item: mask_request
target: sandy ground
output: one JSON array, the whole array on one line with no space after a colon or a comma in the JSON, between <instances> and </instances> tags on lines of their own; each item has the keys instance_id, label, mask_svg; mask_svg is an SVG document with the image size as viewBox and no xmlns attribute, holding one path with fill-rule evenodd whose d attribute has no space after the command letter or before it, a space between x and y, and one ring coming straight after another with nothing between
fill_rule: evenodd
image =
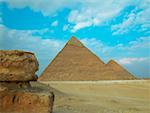
<instances>
[{"instance_id":1,"label":"sandy ground","mask_svg":"<svg viewBox=\"0 0 150 113\"><path fill-rule=\"evenodd\" d=\"M138 81L134 80L136 81L108 81L88 82L43 82L48 85L50 85L53 89L54 87L55 98L54 109L54 113L150 113L150 81L146 80L142 80Z\"/></svg>"}]
</instances>

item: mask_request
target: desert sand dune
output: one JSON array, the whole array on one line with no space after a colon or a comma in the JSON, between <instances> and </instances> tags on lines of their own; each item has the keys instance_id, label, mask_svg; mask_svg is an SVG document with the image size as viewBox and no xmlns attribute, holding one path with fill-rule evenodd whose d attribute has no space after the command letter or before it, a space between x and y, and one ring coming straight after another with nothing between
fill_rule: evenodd
<instances>
[{"instance_id":1,"label":"desert sand dune","mask_svg":"<svg viewBox=\"0 0 150 113\"><path fill-rule=\"evenodd\" d=\"M112 81L108 81L86 82L45 82L45 84L49 85L53 88L57 90L57 93L55 94L54 113L149 113L150 109L150 81L146 80L136 80L132 81L126 81L120 82ZM58 91L62 93L64 94L59 96Z\"/></svg>"}]
</instances>

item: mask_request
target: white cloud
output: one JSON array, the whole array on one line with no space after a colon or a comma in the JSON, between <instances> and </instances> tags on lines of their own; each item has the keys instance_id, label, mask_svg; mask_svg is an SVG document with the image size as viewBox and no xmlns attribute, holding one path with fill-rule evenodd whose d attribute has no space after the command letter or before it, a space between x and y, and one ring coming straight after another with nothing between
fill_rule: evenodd
<instances>
[{"instance_id":1,"label":"white cloud","mask_svg":"<svg viewBox=\"0 0 150 113\"><path fill-rule=\"evenodd\" d=\"M21 8L28 7L32 9L34 11L38 11L42 12L42 14L46 16L50 16L55 15L58 11L62 9L67 8L71 9L71 11L68 17L68 22L72 25L73 25L70 30L71 32L75 32L86 27L93 26L99 26L101 25L110 23L112 19L114 19L128 6L136 6L136 11L135 9L125 17L121 23L118 23L112 26L112 31L114 35L127 33L130 29L134 28L136 25L140 25L140 27L137 31L144 31L148 33L150 33L148 31L150 28L150 22L149 24L150 17L150 13L149 15L150 9L149 4L150 4L149 0L141 0L143 1L138 0L134 1L130 0L104 0L106 1L98 0L83 0L85 1L77 0L73 1L67 0L36 0L38 1L32 0L0 0L8 3L10 8Z\"/></svg>"},{"instance_id":2,"label":"white cloud","mask_svg":"<svg viewBox=\"0 0 150 113\"><path fill-rule=\"evenodd\" d=\"M150 52L149 48L150 48L150 36L146 36L148 37L142 37L138 38L134 41L129 42L129 48L128 46L126 47L128 51L129 50L133 50L141 48L147 48L149 51L147 52Z\"/></svg>"},{"instance_id":3,"label":"white cloud","mask_svg":"<svg viewBox=\"0 0 150 113\"><path fill-rule=\"evenodd\" d=\"M8 3L10 8L22 8L27 7L31 8L34 11L43 13L45 16L49 16L55 13L63 8L68 7L72 7L74 6L74 2L73 2L66 0L43 0L45 1L41 0L1 0L1 2L6 2Z\"/></svg>"},{"instance_id":4,"label":"white cloud","mask_svg":"<svg viewBox=\"0 0 150 113\"><path fill-rule=\"evenodd\" d=\"M71 25L68 24L63 26L63 31L66 31L69 27Z\"/></svg>"},{"instance_id":5,"label":"white cloud","mask_svg":"<svg viewBox=\"0 0 150 113\"><path fill-rule=\"evenodd\" d=\"M88 0L81 2L81 7L77 9L72 9L72 10L69 15L68 20L71 24L75 24L74 25L71 31L74 32L75 32L80 29L91 26L99 26L105 24L107 24L116 17L128 6L133 6L137 7L130 12L132 13L127 14L124 18L122 22L111 26L112 32L113 30L113 35L122 34L129 32L133 27L136 31L138 25L140 25L140 28L138 28L138 31L144 31L148 32L149 28L150 30L150 22L149 24L150 16L149 14L150 10L149 4L150 4L149 0L137 1L124 0L120 1L109 0L109 1L92 0L86 1Z\"/></svg>"},{"instance_id":6,"label":"white cloud","mask_svg":"<svg viewBox=\"0 0 150 113\"><path fill-rule=\"evenodd\" d=\"M96 53L98 53L99 56L106 62L111 58L118 60L118 59L126 57L133 57L133 56L135 57L150 56L150 49L149 51L150 45L150 37L140 37L135 40L136 41L131 41L127 44L120 43L115 45L110 45L103 42L102 41L95 38L82 38L81 41L88 47Z\"/></svg>"},{"instance_id":7,"label":"white cloud","mask_svg":"<svg viewBox=\"0 0 150 113\"><path fill-rule=\"evenodd\" d=\"M142 58L123 58L118 60L119 63L122 64L131 64L135 62L141 62L146 61L150 61L150 58L146 57Z\"/></svg>"},{"instance_id":8,"label":"white cloud","mask_svg":"<svg viewBox=\"0 0 150 113\"><path fill-rule=\"evenodd\" d=\"M123 9L125 5L127 5L128 0L123 4L122 2L118 2L114 3L113 2L112 0L106 1L100 1L96 0L94 1L90 0L88 1L82 2L82 7L78 9L72 10L70 14L69 13L68 22L69 22L73 24L74 24L74 26L72 30L74 32L80 29L91 26L94 25L92 26L97 26L102 24L108 21L114 17Z\"/></svg>"},{"instance_id":9,"label":"white cloud","mask_svg":"<svg viewBox=\"0 0 150 113\"><path fill-rule=\"evenodd\" d=\"M150 17L150 13L149 15L150 9L149 4L150 6L150 1L148 0L143 0L136 4L136 8L131 11L131 13L130 13L126 16L124 18L122 22L118 24L111 26L111 29L113 33L113 35L122 34L126 33L131 30L135 30L139 29L137 30L141 32L142 31L143 31L147 34L149 33L150 25L150 21L149 23Z\"/></svg>"},{"instance_id":10,"label":"white cloud","mask_svg":"<svg viewBox=\"0 0 150 113\"><path fill-rule=\"evenodd\" d=\"M85 22L77 23L73 28L71 31L71 32L75 32L80 29L83 28L88 27L92 25L93 24L89 21L90 22Z\"/></svg>"},{"instance_id":11,"label":"white cloud","mask_svg":"<svg viewBox=\"0 0 150 113\"><path fill-rule=\"evenodd\" d=\"M92 49L96 52L100 51L100 52L104 53L105 50L103 49L106 49L106 45L100 40L98 40L95 38L82 38L81 41L82 42L87 46Z\"/></svg>"},{"instance_id":12,"label":"white cloud","mask_svg":"<svg viewBox=\"0 0 150 113\"><path fill-rule=\"evenodd\" d=\"M114 25L112 25L111 30L113 31L113 35L119 34L123 34L129 31L135 24L136 15L133 13L132 13L128 15L127 19L125 19L122 23Z\"/></svg>"},{"instance_id":13,"label":"white cloud","mask_svg":"<svg viewBox=\"0 0 150 113\"><path fill-rule=\"evenodd\" d=\"M124 67L128 69L128 71L129 71L138 77L142 78L145 77L150 77L150 57L137 57L139 58L135 57L129 57L125 58L122 58L117 61L124 66Z\"/></svg>"},{"instance_id":14,"label":"white cloud","mask_svg":"<svg viewBox=\"0 0 150 113\"><path fill-rule=\"evenodd\" d=\"M58 26L58 21L57 20L55 21L50 25L54 27Z\"/></svg>"},{"instance_id":15,"label":"white cloud","mask_svg":"<svg viewBox=\"0 0 150 113\"><path fill-rule=\"evenodd\" d=\"M57 40L53 38L51 39L42 39L42 37L40 36L34 36L35 30L30 30L24 31L26 30L20 30L10 29L2 25L0 25L0 49L8 50L17 49L28 51L34 52L36 55L38 59L40 64L39 73L41 73L44 69L54 57L59 50L63 47L64 43L64 41ZM41 32L39 31L37 30L36 32ZM42 32L44 31L40 31Z\"/></svg>"}]
</instances>

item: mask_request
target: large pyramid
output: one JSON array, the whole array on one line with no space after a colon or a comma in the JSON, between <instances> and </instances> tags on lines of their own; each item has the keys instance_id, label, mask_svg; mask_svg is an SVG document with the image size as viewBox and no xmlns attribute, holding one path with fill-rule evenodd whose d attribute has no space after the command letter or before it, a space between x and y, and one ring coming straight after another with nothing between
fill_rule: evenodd
<instances>
[{"instance_id":1,"label":"large pyramid","mask_svg":"<svg viewBox=\"0 0 150 113\"><path fill-rule=\"evenodd\" d=\"M85 80L83 81L90 80L108 80L127 79L132 79L132 75L125 70L126 71L125 75L122 76L127 76L125 77L120 76L116 73L120 72L119 73L122 71L116 71L116 70L111 67L113 67L111 62L107 64L106 64L94 54L87 48L78 40L74 37L72 37L66 44L65 46L58 54L48 66L39 78L38 80L41 81L80 81ZM124 69L120 66L121 69L124 70Z\"/></svg>"}]
</instances>

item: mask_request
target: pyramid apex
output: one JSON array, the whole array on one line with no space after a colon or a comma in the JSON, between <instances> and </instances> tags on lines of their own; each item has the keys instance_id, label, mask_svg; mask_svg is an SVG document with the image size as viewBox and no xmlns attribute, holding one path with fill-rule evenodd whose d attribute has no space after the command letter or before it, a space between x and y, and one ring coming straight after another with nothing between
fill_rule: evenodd
<instances>
[{"instance_id":1,"label":"pyramid apex","mask_svg":"<svg viewBox=\"0 0 150 113\"><path fill-rule=\"evenodd\" d=\"M111 59L107 64L108 65L119 65L115 60Z\"/></svg>"},{"instance_id":2,"label":"pyramid apex","mask_svg":"<svg viewBox=\"0 0 150 113\"><path fill-rule=\"evenodd\" d=\"M116 61L112 59L108 62L108 64L111 63L116 63Z\"/></svg>"},{"instance_id":3,"label":"pyramid apex","mask_svg":"<svg viewBox=\"0 0 150 113\"><path fill-rule=\"evenodd\" d=\"M124 69L121 65L116 62L116 61L112 59L107 63L107 67L108 66L115 68L116 68L116 67L120 69Z\"/></svg>"},{"instance_id":4,"label":"pyramid apex","mask_svg":"<svg viewBox=\"0 0 150 113\"><path fill-rule=\"evenodd\" d=\"M69 39L72 40L79 40L74 36L73 36Z\"/></svg>"},{"instance_id":5,"label":"pyramid apex","mask_svg":"<svg viewBox=\"0 0 150 113\"><path fill-rule=\"evenodd\" d=\"M81 47L85 46L76 38L77 37L72 36L67 43L67 45L71 45Z\"/></svg>"}]
</instances>

